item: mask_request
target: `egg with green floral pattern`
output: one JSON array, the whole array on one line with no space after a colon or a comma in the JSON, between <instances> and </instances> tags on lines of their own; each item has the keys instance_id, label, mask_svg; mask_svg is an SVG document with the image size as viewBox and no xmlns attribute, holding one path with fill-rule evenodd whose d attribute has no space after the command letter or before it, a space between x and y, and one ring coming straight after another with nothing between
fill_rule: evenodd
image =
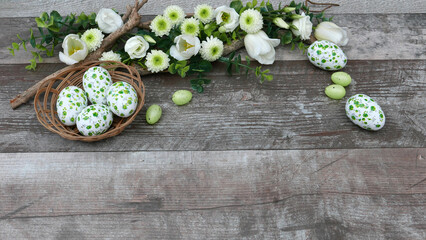
<instances>
[{"instance_id":1,"label":"egg with green floral pattern","mask_svg":"<svg viewBox=\"0 0 426 240\"><path fill-rule=\"evenodd\" d=\"M332 71L339 70L345 67L347 62L347 58L345 54L340 47L333 43L329 41L325 40L319 40L321 41L316 41L308 47L307 55L309 60L313 65L322 69Z\"/></svg>"},{"instance_id":2,"label":"egg with green floral pattern","mask_svg":"<svg viewBox=\"0 0 426 240\"><path fill-rule=\"evenodd\" d=\"M99 66L89 68L84 74L83 77L83 86L89 97L90 102L94 104L107 104L106 96L108 88L112 85L112 80L110 75L108 71L104 68Z\"/></svg>"},{"instance_id":3,"label":"egg with green floral pattern","mask_svg":"<svg viewBox=\"0 0 426 240\"><path fill-rule=\"evenodd\" d=\"M108 106L100 104L95 104L86 107L82 111L77 118L77 127L80 133L85 136L92 136L99 135L105 132L109 129L112 124L113 120L113 115Z\"/></svg>"},{"instance_id":4,"label":"egg with green floral pattern","mask_svg":"<svg viewBox=\"0 0 426 240\"><path fill-rule=\"evenodd\" d=\"M385 115L382 109L376 101L370 97L364 94L357 94L352 96L347 100L345 108L347 117L355 124L365 129L370 130L376 131L381 129L385 124L385 119L386 121Z\"/></svg>"},{"instance_id":5,"label":"egg with green floral pattern","mask_svg":"<svg viewBox=\"0 0 426 240\"><path fill-rule=\"evenodd\" d=\"M72 126L76 124L77 117L82 110L87 106L88 102L86 94L83 90L77 87L73 86L68 86L63 89L59 94L56 103L56 108L58 116L61 122L62 123L67 126Z\"/></svg>"},{"instance_id":6,"label":"egg with green floral pattern","mask_svg":"<svg viewBox=\"0 0 426 240\"><path fill-rule=\"evenodd\" d=\"M136 91L132 85L126 82L116 82L108 89L107 98L107 103L111 111L116 115L122 117L128 117L132 115L136 110L138 103L138 96Z\"/></svg>"}]
</instances>

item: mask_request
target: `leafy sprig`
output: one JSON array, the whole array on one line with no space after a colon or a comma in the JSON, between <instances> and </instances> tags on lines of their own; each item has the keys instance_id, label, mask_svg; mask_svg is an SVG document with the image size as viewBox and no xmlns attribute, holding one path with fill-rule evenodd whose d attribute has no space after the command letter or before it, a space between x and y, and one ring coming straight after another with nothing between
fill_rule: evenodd
<instances>
[{"instance_id":1,"label":"leafy sprig","mask_svg":"<svg viewBox=\"0 0 426 240\"><path fill-rule=\"evenodd\" d=\"M30 35L29 39L23 39L18 33L17 38L21 41L12 43L12 47L8 48L10 53L14 56L16 51L20 51L21 46L24 51L28 51L27 46L28 41L34 50L29 50L34 57L29 60L30 64L24 68L28 70L35 70L37 63L43 62L43 56L47 56L49 57L53 56L55 46L60 45L63 41L65 36L71 33L77 33L80 31L96 26L95 17L96 19L96 14L92 12L89 16L82 12L79 16L72 14L62 17L57 11L53 11L49 14L44 12L38 17L34 19L37 24L38 35L35 35L33 29L30 27Z\"/></svg>"},{"instance_id":2,"label":"leafy sprig","mask_svg":"<svg viewBox=\"0 0 426 240\"><path fill-rule=\"evenodd\" d=\"M262 83L266 80L268 81L272 81L273 79L273 75L269 74L267 74L271 71L268 69L262 71L262 66L252 67L251 68L250 62L250 58L246 56L246 63L244 64L241 60L241 55L235 55L235 51L234 51L227 57L220 57L218 60L227 64L227 71L230 76L234 73L240 74L242 68L245 69L245 74L248 75L250 70L253 71L256 77L260 78L260 82Z\"/></svg>"}]
</instances>

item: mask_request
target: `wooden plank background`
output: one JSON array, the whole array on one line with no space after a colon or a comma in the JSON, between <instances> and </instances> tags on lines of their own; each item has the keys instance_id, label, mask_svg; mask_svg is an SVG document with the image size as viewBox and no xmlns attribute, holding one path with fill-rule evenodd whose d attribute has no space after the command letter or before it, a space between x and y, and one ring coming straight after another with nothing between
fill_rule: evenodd
<instances>
[{"instance_id":1,"label":"wooden plank background","mask_svg":"<svg viewBox=\"0 0 426 240\"><path fill-rule=\"evenodd\" d=\"M176 239L426 239L426 180L426 149L360 149L356 150L317 150L196 152L111 152L100 158L98 153L32 153L0 155L0 175L9 177L0 182L1 203L0 208L0 238L5 239Z\"/></svg>"},{"instance_id":2,"label":"wooden plank background","mask_svg":"<svg viewBox=\"0 0 426 240\"><path fill-rule=\"evenodd\" d=\"M59 1L51 0L40 0L36 1L18 0L1 0L0 17L30 17L39 16L41 12L49 12L53 10L58 10L61 14L78 13L83 11L87 13L96 12L102 7L109 8L114 8L120 12L125 12L125 5L134 3L134 0L101 0L93 1L71 0L63 0ZM340 4L340 8L333 8L328 11L332 13L386 13L422 13L426 12L426 2L422 0L408 0L404 1L388 0L377 0L373 1L357 0L316 0L315 2L325 3L330 2ZM143 8L142 13L148 15L161 14L166 7L170 5L179 5L187 12L193 12L194 7L203 2L192 0L150 0ZM208 2L214 7L224 5L229 5L230 0L216 0ZM288 4L292 1L269 0L276 7L279 3ZM247 2L247 0L242 1Z\"/></svg>"},{"instance_id":3,"label":"wooden plank background","mask_svg":"<svg viewBox=\"0 0 426 240\"><path fill-rule=\"evenodd\" d=\"M274 81L262 84L252 76L227 76L221 63L215 64L215 70L208 76L214 80L203 94L195 94L189 106L177 107L171 101L171 94L178 89L189 89L189 79L182 79L166 74L143 77L147 92L146 105L157 104L163 106L163 117L157 125L150 126L144 121L146 106L130 127L119 136L97 143L84 143L67 141L44 129L36 119L32 103L25 104L13 112L9 105L9 99L47 75L65 66L56 57L49 58L34 72L23 69L30 56L21 52L14 58L8 55L7 48L17 35L28 36L28 27L34 27L33 17L56 8L62 13L97 10L100 6L124 9L123 1L112 0L86 1L73 0L59 1L0 1L0 130L0 239L284 239L426 239L426 50L426 3L420 0L400 1L333 1L343 5L332 10L336 23L349 28L350 42L343 48L350 61L345 69L353 78L353 83L346 88L348 97L359 92L375 97L387 115L387 124L380 132L367 132L353 125L344 114L344 100L330 100L323 93L325 87L330 84L330 73L314 68L298 50L291 52L288 47L277 47L277 62L270 68L275 77ZM144 14L158 14L173 1L151 1L144 8ZM173 2L189 11L199 2L178 0ZM219 6L226 1L220 0L212 5Z\"/></svg>"}]
</instances>

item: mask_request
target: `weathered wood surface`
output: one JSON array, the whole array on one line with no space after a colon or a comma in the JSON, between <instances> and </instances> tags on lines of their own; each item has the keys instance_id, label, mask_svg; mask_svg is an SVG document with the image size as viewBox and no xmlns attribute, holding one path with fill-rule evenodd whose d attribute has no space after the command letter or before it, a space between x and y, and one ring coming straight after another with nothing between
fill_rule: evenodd
<instances>
[{"instance_id":1,"label":"weathered wood surface","mask_svg":"<svg viewBox=\"0 0 426 240\"><path fill-rule=\"evenodd\" d=\"M341 26L347 27L349 32L350 38L348 45L343 48L349 59L356 60L421 59L426 59L426 51L424 47L426 44L425 33L426 14L421 14L339 14L335 15L334 22ZM27 53L22 50L17 52L15 57L11 57L7 48L11 46L11 42L18 41L16 34L20 34L21 37L26 38L29 36L29 28L36 26L33 18L0 18L0 29L4 29L0 37L0 64L14 64L27 63L32 57L31 53ZM277 47L277 60L306 60L306 57L298 50L290 51L290 47ZM56 53L55 57L44 59L45 63L60 63ZM152 18L152 16L145 16L144 21ZM61 50L60 45L56 52ZM244 51L240 52L245 55Z\"/></svg>"},{"instance_id":2,"label":"weathered wood surface","mask_svg":"<svg viewBox=\"0 0 426 240\"><path fill-rule=\"evenodd\" d=\"M298 150L275 151L183 152L112 152L100 155L96 153L48 153L0 154L0 175L4 177L0 184L0 239L235 239L426 239L426 148L418 149Z\"/></svg>"},{"instance_id":3,"label":"weathered wood surface","mask_svg":"<svg viewBox=\"0 0 426 240\"><path fill-rule=\"evenodd\" d=\"M344 109L345 100L332 100L325 96L324 88L331 83L330 78L331 73L319 70L306 61L280 61L269 67L275 76L274 81L261 84L252 76L227 76L221 64L216 65L217 69L210 75L213 81L202 94L195 94L191 103L180 107L173 104L171 97L174 91L189 88L189 80L180 78L167 74L148 76L144 78L146 89L146 105L158 104L163 107L163 116L158 124L151 126L145 122L145 106L133 123L119 136L91 144L66 140L44 128L37 120L32 104L27 104L14 111L10 110L9 100L16 92L31 85L39 79L62 67L62 64L44 64L35 72L22 71L22 65L0 65L0 80L4 87L0 89L0 126L0 152L100 151L163 150L198 150L279 149L413 147L426 147L426 100L425 60L397 61L350 61L345 69L353 78L353 82L347 89L347 97L360 92L375 98L382 107L387 117L386 127L377 132L365 131L356 126L346 117Z\"/></svg>"},{"instance_id":4,"label":"weathered wood surface","mask_svg":"<svg viewBox=\"0 0 426 240\"><path fill-rule=\"evenodd\" d=\"M87 13L98 11L100 7L110 8L114 8L121 12L125 12L127 4L131 4L135 0L99 0L95 1L65 0L58 1L52 0L33 1L21 0L1 0L2 7L0 9L0 17L30 17L39 16L41 12L49 12L53 10L58 10L61 14L78 13L83 11ZM331 2L340 4L340 7L336 7L329 10L330 12L339 13L420 13L426 12L426 3L422 0L410 0L402 1L390 0L377 0L373 1L357 0L341 0L337 1L323 0L316 0L315 2ZM150 0L148 4L142 9L143 13L152 15L161 14L167 6L173 4L181 6L187 12L193 12L194 7L204 2L193 0L178 0L168 1ZM224 5L229 5L230 0L216 0L208 2L214 7ZM289 0L285 1L279 0L269 0L275 7L280 3L285 4L289 4ZM305 2L301 0L296 2ZM242 1L247 3L247 0Z\"/></svg>"}]
</instances>

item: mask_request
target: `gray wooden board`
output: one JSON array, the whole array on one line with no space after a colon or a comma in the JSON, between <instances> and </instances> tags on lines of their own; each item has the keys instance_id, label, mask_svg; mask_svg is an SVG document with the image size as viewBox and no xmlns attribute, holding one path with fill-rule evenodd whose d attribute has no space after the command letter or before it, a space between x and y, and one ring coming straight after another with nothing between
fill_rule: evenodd
<instances>
[{"instance_id":1,"label":"gray wooden board","mask_svg":"<svg viewBox=\"0 0 426 240\"><path fill-rule=\"evenodd\" d=\"M49 12L53 10L58 10L61 14L78 13L83 11L87 13L94 12L98 12L100 8L113 8L123 13L127 4L133 4L135 0L96 0L98 1L64 0L59 1L51 0L41 0L37 1L19 0L1 0L0 17L32 17L39 16L41 12ZM391 0L377 0L373 1L357 0L340 0L336 1L322 0L316 0L315 2L320 2L324 3L331 2L340 4L340 7L335 7L329 10L330 12L347 13L426 13L426 3L422 0L407 0L403 1ZM229 6L230 0L201 1L197 0L149 0L147 4L139 11L143 14L162 14L165 8L170 5L179 5L187 12L193 12L195 7L199 4L205 3L210 4L214 7L225 5ZM291 1L275 0L270 1L276 8L280 2L283 6L287 4ZM321 9L325 6L322 6L314 9ZM303 0L299 0L295 2L304 2ZM247 0L242 1L247 2Z\"/></svg>"},{"instance_id":2,"label":"gray wooden board","mask_svg":"<svg viewBox=\"0 0 426 240\"><path fill-rule=\"evenodd\" d=\"M337 24L348 29L350 40L347 46L342 48L345 52L350 60L378 60L401 59L426 59L426 36L424 33L426 30L426 14L339 14L335 15L334 20ZM0 18L0 29L4 29L0 34L0 64L12 64L27 63L32 57L31 52L18 51L15 57L11 57L7 48L11 47L11 43L18 40L15 34L18 34L25 39L29 36L29 28L33 27L36 31L34 18ZM277 48L276 60L305 60L306 58L299 50L290 51L290 46ZM45 63L59 63L58 52L62 50L59 45L53 58L44 58ZM148 16L143 19L151 19L153 16ZM245 57L245 51L241 51Z\"/></svg>"},{"instance_id":3,"label":"gray wooden board","mask_svg":"<svg viewBox=\"0 0 426 240\"><path fill-rule=\"evenodd\" d=\"M32 102L12 111L8 101L17 93L30 86L43 77L61 68L63 64L44 64L35 72L22 71L23 65L0 65L0 81L3 86L0 90L0 137L0 152L103 151L159 150L201 150L284 149L410 147L426 147L426 97L425 60L396 60L394 61L350 61L345 69L353 78L353 82L347 89L347 97L341 100L332 100L325 96L324 88L331 83L330 77L331 73L316 68L307 61L279 61L269 67L276 78L271 82L260 84L254 76L227 76L223 64L215 64L215 69L208 77L214 80L206 88L203 94L194 93L193 100L188 105L178 107L170 100L173 92L180 89L190 89L189 80L166 74L148 76L143 79L146 86L146 104L134 122L120 135L100 142L88 143L69 141L45 129L37 120ZM378 132L369 132L354 125L345 115L345 99L356 93L363 93L375 98L382 107L387 117L386 126ZM146 105L158 104L163 107L163 115L160 121L152 126L145 122Z\"/></svg>"},{"instance_id":4,"label":"gray wooden board","mask_svg":"<svg viewBox=\"0 0 426 240\"><path fill-rule=\"evenodd\" d=\"M240 239L426 239L426 148L404 149L285 150L281 151L197 151L73 153L20 153L0 154L0 196L0 239Z\"/></svg>"}]
</instances>

